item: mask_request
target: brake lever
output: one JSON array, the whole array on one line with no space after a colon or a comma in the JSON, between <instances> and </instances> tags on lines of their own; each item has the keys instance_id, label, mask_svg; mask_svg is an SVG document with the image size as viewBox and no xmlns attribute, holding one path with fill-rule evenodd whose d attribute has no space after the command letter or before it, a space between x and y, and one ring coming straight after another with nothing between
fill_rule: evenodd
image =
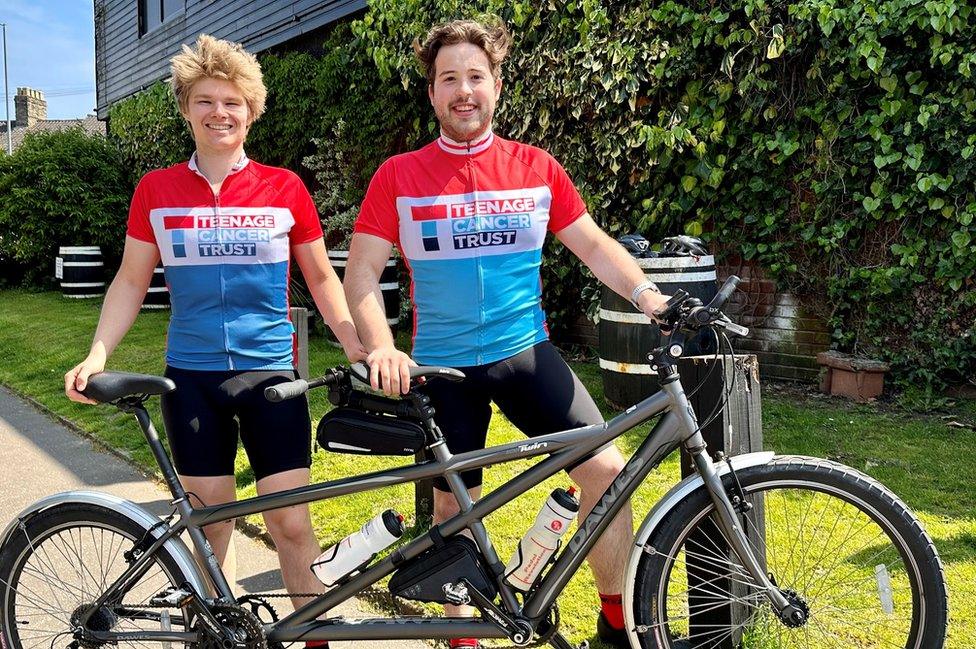
<instances>
[{"instance_id":1,"label":"brake lever","mask_svg":"<svg viewBox=\"0 0 976 649\"><path fill-rule=\"evenodd\" d=\"M734 335L742 337L747 337L750 331L748 327L743 326L731 321L728 317L723 314L718 314L721 316L714 321L714 324Z\"/></svg>"}]
</instances>

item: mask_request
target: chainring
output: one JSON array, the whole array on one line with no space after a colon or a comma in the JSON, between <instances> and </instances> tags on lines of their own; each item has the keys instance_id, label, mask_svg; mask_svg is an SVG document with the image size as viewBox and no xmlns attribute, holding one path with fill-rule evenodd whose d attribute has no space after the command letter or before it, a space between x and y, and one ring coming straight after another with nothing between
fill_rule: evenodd
<instances>
[{"instance_id":1,"label":"chainring","mask_svg":"<svg viewBox=\"0 0 976 649\"><path fill-rule=\"evenodd\" d=\"M239 649L264 649L268 645L261 619L250 611L238 605L218 604L210 609L213 615L222 626L230 629L235 639L235 647ZM219 640L211 636L201 622L197 621L193 628L200 633L200 641L192 645L193 649L223 649Z\"/></svg>"}]
</instances>

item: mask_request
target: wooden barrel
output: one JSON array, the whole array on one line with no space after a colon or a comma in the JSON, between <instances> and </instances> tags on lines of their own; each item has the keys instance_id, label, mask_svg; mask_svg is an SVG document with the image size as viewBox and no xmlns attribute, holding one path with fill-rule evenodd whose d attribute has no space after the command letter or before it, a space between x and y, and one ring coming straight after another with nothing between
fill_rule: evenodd
<instances>
[{"instance_id":1,"label":"wooden barrel","mask_svg":"<svg viewBox=\"0 0 976 649\"><path fill-rule=\"evenodd\" d=\"M166 309L170 309L170 298L168 288L166 284L164 268L160 263L154 270L153 276L142 305L142 309L151 310Z\"/></svg>"},{"instance_id":2,"label":"wooden barrel","mask_svg":"<svg viewBox=\"0 0 976 649\"><path fill-rule=\"evenodd\" d=\"M56 261L56 278L60 280L63 297L76 299L85 298L96 298L104 295L105 289L103 261L99 246L61 246Z\"/></svg>"},{"instance_id":3,"label":"wooden barrel","mask_svg":"<svg viewBox=\"0 0 976 649\"><path fill-rule=\"evenodd\" d=\"M658 381L647 355L660 344L660 329L627 300L604 286L601 297L599 336L599 360L606 399L615 405L627 407L650 395L658 389ZM696 257L672 257L640 258L636 260L643 269L648 280L655 282L664 294L671 294L679 288L707 303L717 292L714 260L712 256ZM706 331L686 343L684 355L714 354L715 350L714 338Z\"/></svg>"},{"instance_id":4,"label":"wooden barrel","mask_svg":"<svg viewBox=\"0 0 976 649\"><path fill-rule=\"evenodd\" d=\"M387 316L387 322L391 329L394 336L396 335L399 322L400 306L400 298L398 278L399 274L398 261L391 257L387 261L380 278L380 288L383 296L385 312ZM340 280L344 280L344 274L349 252L345 250L329 250L328 254L330 261Z\"/></svg>"}]
</instances>

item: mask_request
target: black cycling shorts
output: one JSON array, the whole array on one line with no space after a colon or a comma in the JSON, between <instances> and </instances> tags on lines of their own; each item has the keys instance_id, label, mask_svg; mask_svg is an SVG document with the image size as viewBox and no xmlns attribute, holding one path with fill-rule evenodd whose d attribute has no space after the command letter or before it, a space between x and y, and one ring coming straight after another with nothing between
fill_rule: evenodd
<instances>
[{"instance_id":1,"label":"black cycling shorts","mask_svg":"<svg viewBox=\"0 0 976 649\"><path fill-rule=\"evenodd\" d=\"M296 379L295 370L223 371L198 371L167 367L165 376L173 380L177 387L175 391L162 396L162 414L176 469L181 476L234 476L239 432L256 480L287 470L310 467L311 461L311 426L307 398L302 397L275 403L266 400L263 394L265 387Z\"/></svg>"},{"instance_id":2,"label":"black cycling shorts","mask_svg":"<svg viewBox=\"0 0 976 649\"><path fill-rule=\"evenodd\" d=\"M484 448L492 410L490 405L493 400L509 420L527 436L532 437L604 422L599 409L578 378L550 342L544 341L512 357L485 365L457 368L466 374L466 379L459 382L433 379L421 388L430 398L435 411L435 421L442 430L451 454L457 454ZM468 488L482 484L482 469L461 472L462 479ZM434 487L442 491L450 491L445 479L439 477L434 479ZM584 459L569 467L569 470L582 463Z\"/></svg>"}]
</instances>

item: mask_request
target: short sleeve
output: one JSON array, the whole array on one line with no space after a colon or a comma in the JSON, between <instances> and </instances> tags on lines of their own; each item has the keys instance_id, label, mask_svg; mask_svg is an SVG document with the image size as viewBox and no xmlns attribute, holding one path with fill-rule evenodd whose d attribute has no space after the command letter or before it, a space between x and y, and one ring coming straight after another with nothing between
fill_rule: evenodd
<instances>
[{"instance_id":1,"label":"short sleeve","mask_svg":"<svg viewBox=\"0 0 976 649\"><path fill-rule=\"evenodd\" d=\"M376 172L371 180L354 227L354 233L364 233L380 237L392 243L397 244L399 237L399 226L394 187L394 173L392 159L386 161Z\"/></svg>"},{"instance_id":2,"label":"short sleeve","mask_svg":"<svg viewBox=\"0 0 976 649\"><path fill-rule=\"evenodd\" d=\"M313 241L323 236L323 231L316 207L304 183L296 176L291 177L292 194L288 206L291 211L295 221L289 233L290 245L296 245Z\"/></svg>"},{"instance_id":3,"label":"short sleeve","mask_svg":"<svg viewBox=\"0 0 976 649\"><path fill-rule=\"evenodd\" d=\"M554 159L550 159L550 164L548 184L552 193L552 202L550 208L550 217L548 227L549 231L555 233L568 226L587 212L587 208L579 192L562 166Z\"/></svg>"},{"instance_id":4,"label":"short sleeve","mask_svg":"<svg viewBox=\"0 0 976 649\"><path fill-rule=\"evenodd\" d=\"M156 244L156 238L149 217L148 184L147 177L143 177L137 186L130 202L126 235L148 243Z\"/></svg>"}]
</instances>

